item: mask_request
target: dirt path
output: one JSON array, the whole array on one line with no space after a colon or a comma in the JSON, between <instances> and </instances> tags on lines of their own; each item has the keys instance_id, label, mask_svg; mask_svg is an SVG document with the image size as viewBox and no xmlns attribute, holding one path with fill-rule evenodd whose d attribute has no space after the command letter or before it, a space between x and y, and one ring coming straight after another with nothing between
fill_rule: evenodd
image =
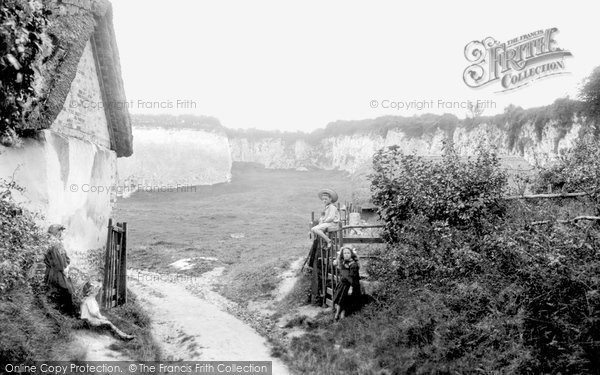
<instances>
[{"instance_id":1,"label":"dirt path","mask_svg":"<svg viewBox=\"0 0 600 375\"><path fill-rule=\"evenodd\" d=\"M74 340L72 346L81 350L85 353L82 359L88 361L129 361L133 360L119 352L112 349L113 344L118 342L108 334L102 334L80 330L73 333Z\"/></svg>"},{"instance_id":2,"label":"dirt path","mask_svg":"<svg viewBox=\"0 0 600 375\"><path fill-rule=\"evenodd\" d=\"M223 268L217 268L196 278L183 278L175 274L163 275L146 271L128 270L129 286L138 297L142 304L148 306L147 310L152 318L152 328L157 341L161 343L167 357L174 360L234 360L273 361L273 375L288 374L289 371L280 360L271 356L268 343L255 330L224 310L230 302L211 290L216 279L222 272Z\"/></svg>"}]
</instances>

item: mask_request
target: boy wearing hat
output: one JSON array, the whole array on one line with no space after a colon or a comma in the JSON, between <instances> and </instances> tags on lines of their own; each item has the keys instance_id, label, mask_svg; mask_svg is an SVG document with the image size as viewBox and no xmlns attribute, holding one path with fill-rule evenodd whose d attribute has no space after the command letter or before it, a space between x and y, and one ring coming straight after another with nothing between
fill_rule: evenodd
<instances>
[{"instance_id":1,"label":"boy wearing hat","mask_svg":"<svg viewBox=\"0 0 600 375\"><path fill-rule=\"evenodd\" d=\"M319 224L311 228L311 232L320 237L326 242L326 246L327 248L331 247L331 239L325 234L325 230L337 229L340 218L337 208L334 204L337 200L338 196L336 192L330 189L322 189L318 192L318 196L322 201L325 207L323 214L319 221Z\"/></svg>"}]
</instances>

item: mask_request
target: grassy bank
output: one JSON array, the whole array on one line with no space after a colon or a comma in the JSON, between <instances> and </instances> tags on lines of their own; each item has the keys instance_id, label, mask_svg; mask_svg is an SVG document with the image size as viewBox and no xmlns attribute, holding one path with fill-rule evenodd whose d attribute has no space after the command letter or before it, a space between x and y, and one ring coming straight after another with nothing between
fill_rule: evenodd
<instances>
[{"instance_id":1,"label":"grassy bank","mask_svg":"<svg viewBox=\"0 0 600 375\"><path fill-rule=\"evenodd\" d=\"M36 223L36 217L13 200L12 193L21 189L13 182L0 181L0 220L2 221L0 241L0 327L0 362L24 362L55 360L78 361L86 358L86 349L73 344L75 333L80 330L89 330L81 319L63 314L47 299L43 283L44 271L43 257L49 245L47 234ZM149 319L133 295L127 305L108 311L103 311L118 327L137 336L134 340L127 342L119 342L114 348L129 358L137 360L154 360L160 358L160 350L151 337ZM94 268L99 266L99 255L92 251L88 254ZM97 332L111 333L100 330L92 329Z\"/></svg>"},{"instance_id":2,"label":"grassy bank","mask_svg":"<svg viewBox=\"0 0 600 375\"><path fill-rule=\"evenodd\" d=\"M25 362L54 359L61 355L57 348L67 346L71 339L71 327L76 323L76 319L65 316L48 305L47 301L29 285L16 288L3 295L0 301L0 362L7 362L11 361Z\"/></svg>"},{"instance_id":3,"label":"grassy bank","mask_svg":"<svg viewBox=\"0 0 600 375\"><path fill-rule=\"evenodd\" d=\"M600 206L597 193L581 199L507 201L499 198L507 185L494 155L484 152L474 163L466 163L450 156L446 157L442 167L407 157L392 148L384 151L376 158L375 201L381 205L388 245L368 267L370 276L382 282L373 301L359 313L332 325L331 314L321 314L314 318L296 318L289 325L301 327L308 334L292 338L282 354L298 373L401 374L509 373L514 374L599 374L599 352L600 286L597 275L600 268L600 234L595 221L562 224L554 222L578 215L596 216ZM591 141L577 146L575 153L540 177L539 186L546 186L550 182L569 191L594 191L600 176L597 145ZM295 298L299 298L302 291L297 289Z\"/></svg>"}]
</instances>

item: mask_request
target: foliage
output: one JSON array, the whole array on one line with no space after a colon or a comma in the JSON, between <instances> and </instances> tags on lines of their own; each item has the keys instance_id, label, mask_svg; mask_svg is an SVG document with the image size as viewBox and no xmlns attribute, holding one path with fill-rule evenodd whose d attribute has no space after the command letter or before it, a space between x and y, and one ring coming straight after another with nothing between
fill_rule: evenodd
<instances>
[{"instance_id":1,"label":"foliage","mask_svg":"<svg viewBox=\"0 0 600 375\"><path fill-rule=\"evenodd\" d=\"M599 353L600 283L597 275L600 267L598 235L590 236L588 231L556 226L526 228L521 223L502 227L482 240L462 231L452 229L445 233L434 225L424 222L416 222L401 242L385 249L386 258L370 266L385 284L379 296L383 308L399 320L413 322L412 326L398 331L396 335L407 336L411 330L420 332L426 329L437 339L424 342L410 358L420 370L443 367L462 372L480 368L485 373L593 373L598 367ZM395 350L405 353L409 344L404 344Z\"/></svg>"},{"instance_id":2,"label":"foliage","mask_svg":"<svg viewBox=\"0 0 600 375\"><path fill-rule=\"evenodd\" d=\"M583 112L594 124L594 132L597 136L600 131L600 66L597 66L592 72L583 82L583 86L580 91L580 98L585 104Z\"/></svg>"},{"instance_id":3,"label":"foliage","mask_svg":"<svg viewBox=\"0 0 600 375\"><path fill-rule=\"evenodd\" d=\"M453 132L459 122L458 118L451 114L438 115L430 114L422 114L424 115L410 117L394 116L384 116L373 119L354 121L337 121L329 123L325 128L323 132L323 136L350 135L363 132L376 134L382 136L386 136L389 131L396 130L403 132L409 137L420 137L427 134L432 134L439 130L449 133Z\"/></svg>"},{"instance_id":4,"label":"foliage","mask_svg":"<svg viewBox=\"0 0 600 375\"><path fill-rule=\"evenodd\" d=\"M547 127L552 126L558 129L558 136L555 141L562 139L571 128L575 120L575 116L580 115L583 109L584 103L567 97L556 99L552 104L545 106L525 109L511 104L505 108L503 113L492 116L480 116L474 119L470 119L466 122L467 130L479 124L491 124L507 132L507 147L512 150L519 146L522 135L522 129L527 124L533 124L535 135L538 141L542 140L544 131Z\"/></svg>"},{"instance_id":5,"label":"foliage","mask_svg":"<svg viewBox=\"0 0 600 375\"><path fill-rule=\"evenodd\" d=\"M15 200L14 195L24 190L13 181L0 180L0 362L18 362L27 363L35 361L61 358L69 360L79 354L72 353L71 332L83 324L75 318L64 315L46 300L43 279L44 269L42 258L49 245L47 236L35 222L37 217L23 208ZM135 335L137 339L124 343L118 343L113 349L123 352L131 358L137 358L141 360L156 360L161 358L160 349L152 337L149 317L134 296L130 292L128 304L104 313L122 329ZM89 254L92 268L102 266L100 250Z\"/></svg>"},{"instance_id":6,"label":"foliage","mask_svg":"<svg viewBox=\"0 0 600 375\"><path fill-rule=\"evenodd\" d=\"M65 350L70 337L70 329L76 322L76 318L63 315L51 304L46 301L43 291L37 284L21 284L2 294L0 305L0 362L4 363L13 362L28 363L41 360L47 360L58 357L65 358Z\"/></svg>"},{"instance_id":7,"label":"foliage","mask_svg":"<svg viewBox=\"0 0 600 375\"><path fill-rule=\"evenodd\" d=\"M483 373L596 373L600 365L600 277L600 232L595 224L549 225L531 225L532 221L552 218L581 207L585 203L545 202L525 202L499 203L504 181L495 162L472 164L468 168L480 168L476 173L492 182L479 198L491 204L471 207L470 214L489 206L482 219L461 217L458 212L473 202L469 192L478 180L451 173L451 168L435 168L427 162L388 148L378 153L374 167L373 192L388 232L388 244L369 265L369 274L383 283L376 297L381 310L401 323L386 331L392 341L374 344L383 351L370 354L398 372L428 373L438 371L456 373L479 371ZM597 176L588 177L588 159L571 157L562 170L576 186L593 186ZM582 142L578 155L593 158L594 142ZM384 353L389 351L400 353L402 361ZM456 179L457 189L448 183L449 175ZM384 318L377 313L368 317L383 322ZM450 153L441 164L453 159ZM457 168L468 176L470 172Z\"/></svg>"},{"instance_id":8,"label":"foliage","mask_svg":"<svg viewBox=\"0 0 600 375\"><path fill-rule=\"evenodd\" d=\"M22 208L13 198L13 194L23 190L13 181L0 180L0 260L0 295L27 282L28 272L33 265L41 260L44 249L47 244L47 236L40 229L35 222L35 216Z\"/></svg>"},{"instance_id":9,"label":"foliage","mask_svg":"<svg viewBox=\"0 0 600 375\"><path fill-rule=\"evenodd\" d=\"M397 145L376 152L373 161L374 170L371 188L373 195L373 201L379 208L379 213L386 225L387 234L392 241L400 236L404 221L420 215L430 222L440 222L443 226L461 227L470 226L480 231L493 222L496 217L500 217L504 210L501 197L506 187L507 176L500 168L499 158L494 153L479 147L475 158L462 159L451 146L447 144L445 148L445 154L439 162L412 155L405 155Z\"/></svg>"},{"instance_id":10,"label":"foliage","mask_svg":"<svg viewBox=\"0 0 600 375\"><path fill-rule=\"evenodd\" d=\"M574 147L563 153L556 162L549 167L541 171L540 175L533 186L534 191L543 192L550 185L553 190L557 190L569 192L588 192L593 203L596 208L596 214L600 214L600 142L588 131L575 143Z\"/></svg>"},{"instance_id":11,"label":"foliage","mask_svg":"<svg viewBox=\"0 0 600 375\"><path fill-rule=\"evenodd\" d=\"M0 6L0 143L7 146L15 143L18 134L24 129L27 112L36 101L35 77L42 63L43 35L47 26L49 13L40 0L6 0Z\"/></svg>"},{"instance_id":12,"label":"foliage","mask_svg":"<svg viewBox=\"0 0 600 375\"><path fill-rule=\"evenodd\" d=\"M0 180L0 361L32 361L40 359L39 353L48 355L59 342L64 342L68 336L68 331L73 318L63 316L45 301L42 284L43 270L41 261L48 244L48 236L35 224L36 216L20 206L15 200L15 195L24 190L13 181Z\"/></svg>"},{"instance_id":13,"label":"foliage","mask_svg":"<svg viewBox=\"0 0 600 375\"><path fill-rule=\"evenodd\" d=\"M557 98L549 108L549 115L550 119L554 119L556 123L555 127L559 130L558 138L562 139L571 128L573 124L575 116L581 114L584 103L572 100L567 97L562 98Z\"/></svg>"},{"instance_id":14,"label":"foliage","mask_svg":"<svg viewBox=\"0 0 600 375\"><path fill-rule=\"evenodd\" d=\"M402 132L408 137L413 138L433 134L438 131L442 131L447 135L451 135L460 124L460 120L456 116L449 114L445 114L441 116L432 114L422 114L424 115L410 117L394 116L384 116L372 119L344 121L340 120L328 123L325 128L318 129L310 133L298 132L264 131L256 129L236 130L228 129L227 132L229 137L241 137L255 140L260 139L275 138L282 139L286 142L293 142L301 140L313 144L320 142L324 138L340 136L351 136L356 134L367 135L375 135L385 137L389 131L393 130Z\"/></svg>"}]
</instances>

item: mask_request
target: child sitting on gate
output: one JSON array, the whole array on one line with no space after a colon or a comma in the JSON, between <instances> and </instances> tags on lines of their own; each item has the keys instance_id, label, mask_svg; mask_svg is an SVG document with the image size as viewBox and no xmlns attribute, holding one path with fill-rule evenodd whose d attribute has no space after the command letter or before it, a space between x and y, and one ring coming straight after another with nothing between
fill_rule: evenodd
<instances>
[{"instance_id":1,"label":"child sitting on gate","mask_svg":"<svg viewBox=\"0 0 600 375\"><path fill-rule=\"evenodd\" d=\"M339 281L336 286L334 292L333 301L335 308L335 315L334 320L336 321L348 314L361 308L361 303L362 295L359 278L359 269L358 256L355 250L347 245L341 248L337 258L334 262L334 266L337 266L339 270Z\"/></svg>"},{"instance_id":2,"label":"child sitting on gate","mask_svg":"<svg viewBox=\"0 0 600 375\"><path fill-rule=\"evenodd\" d=\"M311 232L320 237L326 242L326 246L327 248L331 247L331 240L325 232L327 230L337 229L340 218L338 210L334 204L337 200L338 196L336 192L330 189L322 189L318 192L318 196L322 201L325 207L323 214L319 220L319 224L311 228Z\"/></svg>"}]
</instances>

